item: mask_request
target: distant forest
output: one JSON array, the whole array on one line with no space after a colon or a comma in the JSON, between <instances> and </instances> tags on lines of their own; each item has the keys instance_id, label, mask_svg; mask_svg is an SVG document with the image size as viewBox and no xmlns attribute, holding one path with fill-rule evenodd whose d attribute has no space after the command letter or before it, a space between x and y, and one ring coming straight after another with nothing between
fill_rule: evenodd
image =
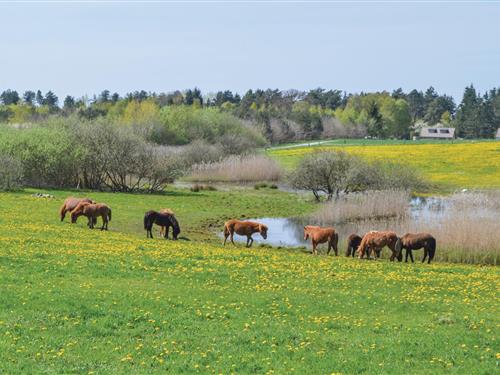
<instances>
[{"instance_id":1,"label":"distant forest","mask_svg":"<svg viewBox=\"0 0 500 375\"><path fill-rule=\"evenodd\" d=\"M457 105L451 96L440 94L431 86L424 92L416 90L405 92L401 89L385 92L349 94L340 90L327 90L319 88L308 91L267 89L248 90L243 96L228 90L204 95L198 88L167 93L137 91L129 93L124 96L105 90L91 98L67 96L61 101L54 92L28 91L21 93L8 89L0 94L0 123L11 124L21 128L49 122L78 122L107 121L119 126L129 126L141 130L147 140L159 145L183 145L199 139L209 142L218 141L220 137L233 133L250 137L255 144L273 144L303 139L371 137L409 139L423 126L438 126L455 127L457 136L461 138L493 138L496 131L500 126L500 87L480 95L472 85L465 88L462 101Z\"/></svg>"}]
</instances>

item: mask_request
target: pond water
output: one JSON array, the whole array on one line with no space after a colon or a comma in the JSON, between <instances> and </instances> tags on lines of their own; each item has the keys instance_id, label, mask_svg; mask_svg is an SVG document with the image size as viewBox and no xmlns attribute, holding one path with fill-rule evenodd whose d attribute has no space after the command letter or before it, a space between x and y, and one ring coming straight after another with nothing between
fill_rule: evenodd
<instances>
[{"instance_id":1,"label":"pond water","mask_svg":"<svg viewBox=\"0 0 500 375\"><path fill-rule=\"evenodd\" d=\"M447 198L438 197L424 198L417 197L410 200L408 208L408 216L401 218L389 218L381 220L368 220L333 224L340 235L341 240L352 233L365 233L370 230L394 230L399 233L419 231L423 228L430 228L439 225L451 215L456 213L457 208L452 201ZM264 217L260 218L253 218L247 220L260 222L268 226L268 235L266 241L257 233L252 236L254 240L255 244L263 243L274 246L292 247L305 246L310 247L310 241L304 241L303 236L303 229L304 225L316 224L307 218L275 218ZM472 210L468 209L467 213L471 218L475 217L495 217L499 212L479 207ZM234 238L236 242L246 242L246 237L235 235Z\"/></svg>"}]
</instances>

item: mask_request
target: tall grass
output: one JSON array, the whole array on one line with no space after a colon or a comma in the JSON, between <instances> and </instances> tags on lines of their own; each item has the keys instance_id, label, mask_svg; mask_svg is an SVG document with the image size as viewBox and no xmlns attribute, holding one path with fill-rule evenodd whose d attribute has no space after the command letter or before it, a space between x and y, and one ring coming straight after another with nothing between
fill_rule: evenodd
<instances>
[{"instance_id":1,"label":"tall grass","mask_svg":"<svg viewBox=\"0 0 500 375\"><path fill-rule=\"evenodd\" d=\"M231 156L217 162L205 163L197 164L193 166L190 174L186 179L191 181L202 182L245 182L268 181L278 181L282 175L282 171L277 162L265 156L259 155L250 155L246 156Z\"/></svg>"},{"instance_id":2,"label":"tall grass","mask_svg":"<svg viewBox=\"0 0 500 375\"><path fill-rule=\"evenodd\" d=\"M315 221L322 224L327 224L340 223L350 221L363 220L367 218L378 219L393 217L403 217L408 214L409 198L409 193L405 191L370 191L365 193L355 194L348 195L340 199L326 203L316 212L312 215Z\"/></svg>"}]
</instances>

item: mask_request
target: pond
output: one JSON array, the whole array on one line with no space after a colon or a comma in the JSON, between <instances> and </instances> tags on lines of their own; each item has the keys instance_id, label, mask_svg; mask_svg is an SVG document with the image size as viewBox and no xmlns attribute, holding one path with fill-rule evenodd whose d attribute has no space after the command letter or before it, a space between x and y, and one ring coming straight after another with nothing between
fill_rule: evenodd
<instances>
[{"instance_id":1,"label":"pond","mask_svg":"<svg viewBox=\"0 0 500 375\"><path fill-rule=\"evenodd\" d=\"M445 222L452 215L457 213L455 203L447 198L439 197L421 198L411 198L408 208L408 216L401 218L389 218L378 220L366 220L333 224L340 236L342 242L350 233L365 233L371 230L393 230L399 233L422 231L426 231ZM255 244L263 243L274 246L291 247L310 246L310 241L303 241L303 226L316 224L307 218L277 218L261 217L247 220L261 222L268 227L268 236L265 241L258 233L253 235ZM497 211L478 207L467 211L467 215L471 218L478 217L496 217ZM234 235L235 241L245 243L247 237Z\"/></svg>"}]
</instances>

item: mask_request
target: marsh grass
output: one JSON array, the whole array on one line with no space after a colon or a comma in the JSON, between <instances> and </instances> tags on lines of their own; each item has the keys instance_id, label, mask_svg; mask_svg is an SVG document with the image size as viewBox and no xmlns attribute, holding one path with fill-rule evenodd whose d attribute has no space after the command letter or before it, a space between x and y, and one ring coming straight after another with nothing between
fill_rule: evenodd
<instances>
[{"instance_id":1,"label":"marsh grass","mask_svg":"<svg viewBox=\"0 0 500 375\"><path fill-rule=\"evenodd\" d=\"M369 192L357 194L350 194L335 200L326 203L317 211L312 216L315 221L322 224L335 223L340 223L350 221L363 220L367 218L378 219L386 218L403 217L408 215L409 197L409 193L405 191L369 191Z\"/></svg>"},{"instance_id":2,"label":"marsh grass","mask_svg":"<svg viewBox=\"0 0 500 375\"><path fill-rule=\"evenodd\" d=\"M246 156L231 156L220 161L216 162L195 164L192 168L190 174L185 180L197 182L249 182L272 181L278 181L282 176L282 170L277 162L263 155L248 155Z\"/></svg>"}]
</instances>

